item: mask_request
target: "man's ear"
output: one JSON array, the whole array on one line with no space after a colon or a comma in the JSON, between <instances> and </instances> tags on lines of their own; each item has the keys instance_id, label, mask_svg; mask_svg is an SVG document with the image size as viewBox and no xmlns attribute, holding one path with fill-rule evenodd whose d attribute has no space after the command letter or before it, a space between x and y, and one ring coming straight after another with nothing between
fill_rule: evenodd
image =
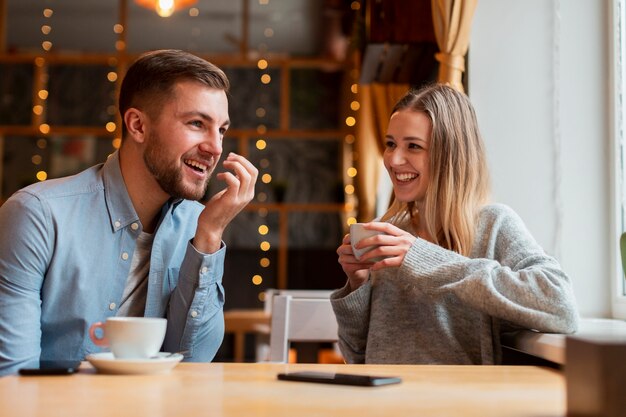
<instances>
[{"instance_id":1,"label":"man's ear","mask_svg":"<svg viewBox=\"0 0 626 417\"><path fill-rule=\"evenodd\" d=\"M125 112L124 117L124 122L126 126L128 134L135 142L139 143L143 143L145 139L146 133L146 125L148 118L147 114L138 109L131 107Z\"/></svg>"}]
</instances>

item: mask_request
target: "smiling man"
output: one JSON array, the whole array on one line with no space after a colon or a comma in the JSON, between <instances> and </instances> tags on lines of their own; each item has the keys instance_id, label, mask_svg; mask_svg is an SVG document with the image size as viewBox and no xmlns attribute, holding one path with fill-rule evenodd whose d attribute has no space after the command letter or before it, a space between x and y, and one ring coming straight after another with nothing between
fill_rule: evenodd
<instances>
[{"instance_id":1,"label":"smiling man","mask_svg":"<svg viewBox=\"0 0 626 417\"><path fill-rule=\"evenodd\" d=\"M226 184L225 189L210 198L206 198L209 181L222 153L222 139L229 126L227 91L230 83L221 69L206 61L183 51L163 50L144 54L128 70L121 87L119 107L123 122L123 140L119 151L112 154L107 161L74 176L35 184L18 191L0 209L0 375L16 372L21 367L37 365L39 360L65 359L80 360L99 350L88 337L89 325L112 316L167 317L168 325L163 351L187 351L185 361L211 361L222 341L224 332L223 314L224 292L221 284L225 251L222 235L226 227L253 197L258 172L252 164L241 156L231 153L222 162L225 171L215 176Z\"/></svg>"}]
</instances>

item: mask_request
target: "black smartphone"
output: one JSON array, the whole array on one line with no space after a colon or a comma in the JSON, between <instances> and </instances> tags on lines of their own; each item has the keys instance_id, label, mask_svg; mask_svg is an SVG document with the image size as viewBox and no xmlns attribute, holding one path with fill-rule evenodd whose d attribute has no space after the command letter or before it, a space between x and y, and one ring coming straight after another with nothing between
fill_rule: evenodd
<instances>
[{"instance_id":1,"label":"black smartphone","mask_svg":"<svg viewBox=\"0 0 626 417\"><path fill-rule=\"evenodd\" d=\"M62 360L41 360L38 367L32 368L23 368L18 371L20 375L28 376L35 375L69 375L77 372L80 365L80 361Z\"/></svg>"},{"instance_id":2,"label":"black smartphone","mask_svg":"<svg viewBox=\"0 0 626 417\"><path fill-rule=\"evenodd\" d=\"M277 377L281 380L308 382L334 384L363 386L378 386L401 383L401 379L397 377L364 375L320 372L306 371L299 371L301 372L279 373Z\"/></svg>"}]
</instances>

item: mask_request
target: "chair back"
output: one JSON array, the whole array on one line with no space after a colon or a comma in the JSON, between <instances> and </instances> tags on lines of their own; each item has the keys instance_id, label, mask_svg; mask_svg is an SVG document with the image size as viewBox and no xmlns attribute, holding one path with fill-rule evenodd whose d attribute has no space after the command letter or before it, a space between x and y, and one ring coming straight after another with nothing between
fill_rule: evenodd
<instances>
[{"instance_id":1,"label":"chair back","mask_svg":"<svg viewBox=\"0 0 626 417\"><path fill-rule=\"evenodd\" d=\"M272 311L274 297L278 295L289 295L295 298L329 298L333 290L323 290L303 289L297 290L275 289L272 288L265 290L264 309L266 314L271 315Z\"/></svg>"},{"instance_id":2,"label":"chair back","mask_svg":"<svg viewBox=\"0 0 626 417\"><path fill-rule=\"evenodd\" d=\"M274 295L271 321L269 362L288 363L289 346L291 341L304 342L336 342L338 338L338 330L337 321L332 308L329 297L321 298L297 298L290 295Z\"/></svg>"}]
</instances>

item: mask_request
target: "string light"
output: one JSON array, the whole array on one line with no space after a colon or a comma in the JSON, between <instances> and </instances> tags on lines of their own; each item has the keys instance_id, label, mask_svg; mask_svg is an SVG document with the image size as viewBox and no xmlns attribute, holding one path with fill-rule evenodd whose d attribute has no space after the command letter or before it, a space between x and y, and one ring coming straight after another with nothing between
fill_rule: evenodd
<instances>
[{"instance_id":1,"label":"string light","mask_svg":"<svg viewBox=\"0 0 626 417\"><path fill-rule=\"evenodd\" d=\"M257 68L262 71L259 80L264 85L270 84L272 80L270 75L266 71L269 67L269 61L265 58L261 57L257 62ZM267 126L262 122L267 115L266 107L260 106L255 110L255 114L259 122L256 129L258 136L264 135L267 131ZM272 175L266 171L270 168L270 161L266 158L261 158L259 165L261 169L266 172L261 174L261 181L265 184L270 184L272 181ZM260 151L265 151L268 145L267 141L259 136L255 143L255 147ZM266 224L261 224L258 228L258 232L260 236L267 236L270 232L270 227ZM267 268L270 264L270 259L264 256L259 261L260 268ZM261 274L255 274L252 279L252 284L259 286L263 281ZM265 252L269 250L271 246L268 241L264 240L260 243L260 249ZM267 199L267 195L264 191L257 194L257 201L264 203ZM274 30L270 27L266 27L263 33L268 38L274 36ZM260 218L264 219L268 212L266 208L259 208L258 213ZM260 43L257 48L260 54L267 52L267 45ZM266 296L262 290L258 295L259 300L264 301ZM269 4L269 0L259 0L260 6L265 6Z\"/></svg>"}]
</instances>

